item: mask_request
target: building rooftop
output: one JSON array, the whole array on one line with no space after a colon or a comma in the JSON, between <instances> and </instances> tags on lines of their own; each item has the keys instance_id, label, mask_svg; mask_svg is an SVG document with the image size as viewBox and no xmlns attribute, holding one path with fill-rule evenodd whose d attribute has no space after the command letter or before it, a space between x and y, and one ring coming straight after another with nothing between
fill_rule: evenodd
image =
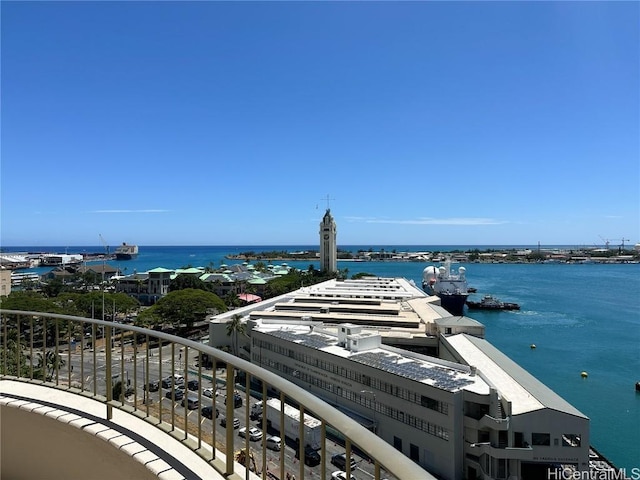
<instances>
[{"instance_id":1,"label":"building rooftop","mask_svg":"<svg viewBox=\"0 0 640 480\"><path fill-rule=\"evenodd\" d=\"M480 322L476 320L466 316L447 316L449 317L439 318L434 322L440 326L456 326L479 327L485 326Z\"/></svg>"},{"instance_id":2,"label":"building rooftop","mask_svg":"<svg viewBox=\"0 0 640 480\"><path fill-rule=\"evenodd\" d=\"M283 295L265 305L259 304L250 312L251 318L283 323L304 320L311 320L329 325L349 323L384 332L384 336L409 337L415 335L422 337L428 334L428 326L443 315L449 315L446 311L438 308L432 302L438 298L428 296L411 282L401 278L366 277L358 280L331 280Z\"/></svg>"},{"instance_id":3,"label":"building rooftop","mask_svg":"<svg viewBox=\"0 0 640 480\"><path fill-rule=\"evenodd\" d=\"M512 415L522 414L541 409L547 408L584 418L588 418L582 413L487 341L482 339L464 334L458 334L446 338L446 342L452 346L460 357L460 360L471 366L475 366L490 383L494 385L504 398L512 404Z\"/></svg>"},{"instance_id":4,"label":"building rooftop","mask_svg":"<svg viewBox=\"0 0 640 480\"><path fill-rule=\"evenodd\" d=\"M261 324L255 328L260 332L294 343L325 352L334 355L396 375L418 382L427 384L440 389L453 392L466 388L478 393L489 393L489 386L482 379L474 374L465 366L456 364L435 358L408 352L404 353L398 349L384 346L378 346L361 351L354 350L340 344L338 336L313 325L295 326L276 324ZM350 338L361 339L372 336L358 332Z\"/></svg>"}]
</instances>

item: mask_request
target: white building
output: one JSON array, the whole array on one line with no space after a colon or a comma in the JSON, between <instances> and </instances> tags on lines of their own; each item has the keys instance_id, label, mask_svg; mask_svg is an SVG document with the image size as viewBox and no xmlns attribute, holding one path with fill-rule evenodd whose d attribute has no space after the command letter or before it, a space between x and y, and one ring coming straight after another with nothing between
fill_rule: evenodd
<instances>
[{"instance_id":1,"label":"white building","mask_svg":"<svg viewBox=\"0 0 640 480\"><path fill-rule=\"evenodd\" d=\"M589 443L589 419L484 340L484 329L480 323L467 317L452 317L440 307L429 302L433 299L405 279L375 278L345 281L329 281L219 316L210 323L210 339L227 340L225 320L233 314L241 314L249 327L240 350L243 357L250 353L252 362L270 370L301 386L351 415L434 475L447 479L547 479L547 469L560 464L568 464L580 470L588 469ZM405 344L411 348L424 344L434 356L428 356L396 347Z\"/></svg>"},{"instance_id":2,"label":"white building","mask_svg":"<svg viewBox=\"0 0 640 480\"><path fill-rule=\"evenodd\" d=\"M363 333L361 327L343 324L335 332L320 325L284 325L256 322L251 331L251 362L273 371L317 395L367 425L386 441L434 475L447 479L507 478L530 479L545 478L546 472L557 464L569 464L578 469L588 469L589 421L586 417L483 340L461 333L445 339L448 349L471 364L452 362L381 345L380 336Z\"/></svg>"}]
</instances>

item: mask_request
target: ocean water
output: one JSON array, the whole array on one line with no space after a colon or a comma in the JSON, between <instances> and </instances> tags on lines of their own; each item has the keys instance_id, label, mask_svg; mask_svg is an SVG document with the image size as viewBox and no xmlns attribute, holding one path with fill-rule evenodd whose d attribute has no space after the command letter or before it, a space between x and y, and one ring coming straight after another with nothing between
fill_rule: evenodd
<instances>
[{"instance_id":1,"label":"ocean water","mask_svg":"<svg viewBox=\"0 0 640 480\"><path fill-rule=\"evenodd\" d=\"M521 304L521 311L472 311L467 314L486 325L486 336L490 342L589 417L591 421L591 443L617 466L630 470L640 466L640 393L635 393L635 383L640 380L640 264L613 265L579 264L466 264L468 283L479 291L470 298L491 294L502 300ZM218 266L238 262L226 259L224 255L249 251L281 250L292 251L316 248L312 246L252 246L214 247L192 246L146 247L141 245L139 258L128 261L109 261L110 266L118 266L124 273L143 272L156 267L175 268L190 266ZM380 276L404 277L420 285L422 271L428 264L409 262L366 262L338 261L338 268L348 268L349 275L359 272L365 272ZM468 249L468 246L383 246L384 250L411 251ZM38 251L65 252L65 247L3 247L3 251ZM67 249L68 253L103 252L103 247L75 247ZM304 269L310 265L319 266L318 261L288 261L289 265ZM369 249L369 246L339 246L346 250ZM587 378L580 377L583 370L589 374ZM498 247L478 246L480 250Z\"/></svg>"}]
</instances>

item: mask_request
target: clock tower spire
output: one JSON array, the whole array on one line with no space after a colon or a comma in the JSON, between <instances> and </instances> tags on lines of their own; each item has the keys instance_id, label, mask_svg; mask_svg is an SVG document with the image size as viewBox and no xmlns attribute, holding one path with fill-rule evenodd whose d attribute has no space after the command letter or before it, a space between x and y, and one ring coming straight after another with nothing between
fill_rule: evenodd
<instances>
[{"instance_id":1,"label":"clock tower spire","mask_svg":"<svg viewBox=\"0 0 640 480\"><path fill-rule=\"evenodd\" d=\"M330 212L328 207L320 224L320 270L327 272L337 272L337 233L336 224Z\"/></svg>"}]
</instances>

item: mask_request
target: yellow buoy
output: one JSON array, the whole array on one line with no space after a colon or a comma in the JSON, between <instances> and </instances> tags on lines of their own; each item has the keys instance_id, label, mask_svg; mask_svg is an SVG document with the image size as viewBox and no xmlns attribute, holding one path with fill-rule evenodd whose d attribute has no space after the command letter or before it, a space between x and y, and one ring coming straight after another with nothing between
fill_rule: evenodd
<instances>
[{"instance_id":1,"label":"yellow buoy","mask_svg":"<svg viewBox=\"0 0 640 480\"><path fill-rule=\"evenodd\" d=\"M535 344L531 344L530 347L531 349L535 349L536 347L536 345Z\"/></svg>"},{"instance_id":2,"label":"yellow buoy","mask_svg":"<svg viewBox=\"0 0 640 480\"><path fill-rule=\"evenodd\" d=\"M588 377L588 373L586 371L582 371L581 373L581 377L583 378L587 378Z\"/></svg>"}]
</instances>

